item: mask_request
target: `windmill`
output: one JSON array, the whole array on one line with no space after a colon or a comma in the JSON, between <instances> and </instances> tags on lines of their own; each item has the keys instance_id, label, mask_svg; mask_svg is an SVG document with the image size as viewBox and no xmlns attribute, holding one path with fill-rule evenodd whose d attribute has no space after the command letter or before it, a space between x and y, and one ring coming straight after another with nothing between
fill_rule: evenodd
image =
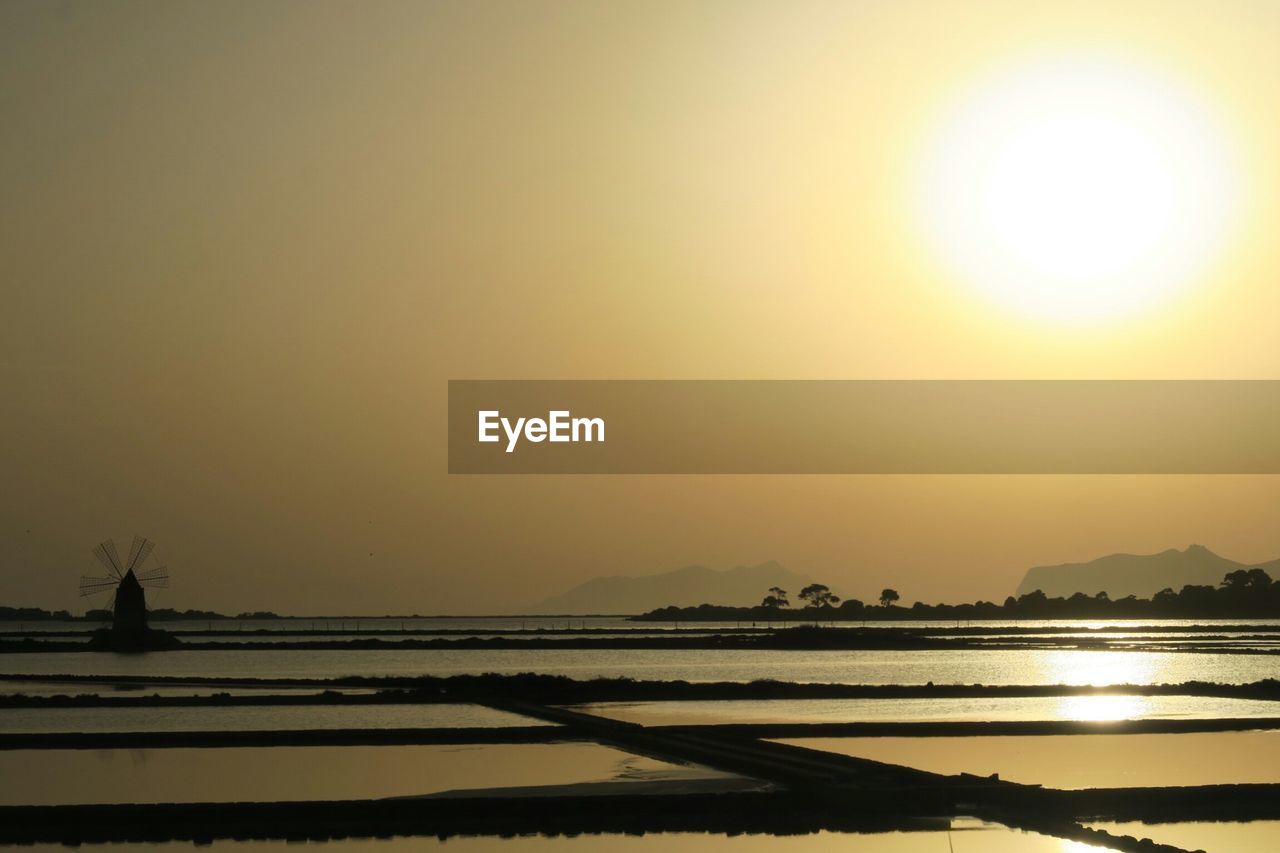
<instances>
[{"instance_id":1,"label":"windmill","mask_svg":"<svg viewBox=\"0 0 1280 853\"><path fill-rule=\"evenodd\" d=\"M93 549L93 553L107 570L107 575L96 577L82 576L79 587L81 597L111 592L111 598L108 607L112 612L112 634L116 636L141 636L147 633L145 588L163 588L168 586L169 578L167 567L161 565L145 570L141 568L153 551L155 542L136 535L131 544L127 563L121 560L114 541L107 539Z\"/></svg>"}]
</instances>

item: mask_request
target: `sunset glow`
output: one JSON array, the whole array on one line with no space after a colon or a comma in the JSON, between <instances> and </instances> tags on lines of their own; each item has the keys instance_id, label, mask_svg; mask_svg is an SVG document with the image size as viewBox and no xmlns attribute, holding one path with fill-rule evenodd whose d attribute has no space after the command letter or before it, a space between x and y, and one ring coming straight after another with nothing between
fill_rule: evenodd
<instances>
[{"instance_id":1,"label":"sunset glow","mask_svg":"<svg viewBox=\"0 0 1280 853\"><path fill-rule=\"evenodd\" d=\"M917 201L920 223L941 261L952 274L1005 308L1050 321L1092 321L1130 314L1169 298L1208 271L1231 230L1236 213L1239 178L1227 132L1208 104L1170 77L1132 62L1086 54L1045 60L995 73L951 103L931 137L923 159Z\"/></svg>"}]
</instances>

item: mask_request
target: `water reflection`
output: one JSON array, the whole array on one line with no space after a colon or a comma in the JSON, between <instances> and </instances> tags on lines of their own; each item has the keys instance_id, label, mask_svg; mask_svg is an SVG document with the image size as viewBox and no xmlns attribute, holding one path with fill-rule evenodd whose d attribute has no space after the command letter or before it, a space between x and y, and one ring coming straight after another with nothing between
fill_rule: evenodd
<instances>
[{"instance_id":1,"label":"water reflection","mask_svg":"<svg viewBox=\"0 0 1280 853\"><path fill-rule=\"evenodd\" d=\"M1100 721L1135 719L1223 719L1280 716L1280 704L1276 701L1194 696L1140 696L1119 694L1063 697L992 697L861 699L672 700L645 702L602 702L572 707L583 712L643 725L678 725L968 721L976 722L1065 720Z\"/></svg>"},{"instance_id":2,"label":"water reflection","mask_svg":"<svg viewBox=\"0 0 1280 853\"><path fill-rule=\"evenodd\" d=\"M1118 694L1062 697L1058 700L1057 718L1061 719L1085 721L1115 721L1137 719L1153 716L1151 697Z\"/></svg>"},{"instance_id":3,"label":"water reflection","mask_svg":"<svg viewBox=\"0 0 1280 853\"><path fill-rule=\"evenodd\" d=\"M1078 841L1065 839L1059 839L1060 853L1097 853L1097 851L1107 850L1112 849Z\"/></svg>"},{"instance_id":4,"label":"water reflection","mask_svg":"<svg viewBox=\"0 0 1280 853\"><path fill-rule=\"evenodd\" d=\"M1006 780L1066 789L1280 783L1280 733L1268 731L1214 733L940 737L828 738L785 739L780 742L953 775L963 772L984 776L995 774Z\"/></svg>"},{"instance_id":5,"label":"water reflection","mask_svg":"<svg viewBox=\"0 0 1280 853\"><path fill-rule=\"evenodd\" d=\"M1109 651L1056 650L1038 652L1039 673L1026 683L1085 685L1142 684L1159 683L1166 680L1165 675L1173 669L1169 660L1173 655L1166 653L1125 653Z\"/></svg>"},{"instance_id":6,"label":"water reflection","mask_svg":"<svg viewBox=\"0 0 1280 853\"><path fill-rule=\"evenodd\" d=\"M1003 827L998 825L961 821L951 830L869 833L818 832L805 835L780 836L753 834L727 835L712 833L662 833L639 835L602 834L570 837L522 836L508 838L480 837L456 837L443 841L430 838L354 839L300 844L275 841L213 842L213 853L285 853L302 847L336 853L396 853L439 849L456 853L650 853L714 853L728 849L736 853L826 853L831 850L852 853L1060 853L1098 853L1112 849ZM158 853L181 849L190 850L190 844L148 845ZM46 844L28 848L34 853L60 853L64 848ZM94 850L93 844L81 849Z\"/></svg>"},{"instance_id":7,"label":"water reflection","mask_svg":"<svg viewBox=\"0 0 1280 853\"><path fill-rule=\"evenodd\" d=\"M1157 824L1129 823L1093 823L1092 827L1104 830L1114 835L1128 835L1139 839L1150 838L1154 841L1188 850L1231 851L1231 853L1274 853L1280 834L1280 820L1246 822L1196 822Z\"/></svg>"},{"instance_id":8,"label":"water reflection","mask_svg":"<svg viewBox=\"0 0 1280 853\"><path fill-rule=\"evenodd\" d=\"M195 707L148 707L0 708L0 733L50 732L233 731L307 730L372 728L435 728L527 726L551 726L543 721L476 705L458 704L387 704L383 705L286 705Z\"/></svg>"},{"instance_id":9,"label":"water reflection","mask_svg":"<svg viewBox=\"0 0 1280 853\"><path fill-rule=\"evenodd\" d=\"M684 680L695 682L773 680L869 684L1084 684L1206 681L1220 683L1248 683L1280 675L1280 658L1270 655L1023 649L944 649L925 652L905 650L799 651L726 649L543 649L335 650L177 650L154 655L105 657L92 653L12 653L1 662L5 671L31 676L48 675L52 665L67 675L89 675L100 678L114 675L238 678L333 678L351 676L398 676L536 672L582 679L601 677Z\"/></svg>"},{"instance_id":10,"label":"water reflection","mask_svg":"<svg viewBox=\"0 0 1280 853\"><path fill-rule=\"evenodd\" d=\"M704 767L676 765L592 743L556 743L468 746L173 748L134 750L0 750L0 805L184 802L338 800L422 795L456 790L597 783L673 782L691 786L738 778Z\"/></svg>"}]
</instances>

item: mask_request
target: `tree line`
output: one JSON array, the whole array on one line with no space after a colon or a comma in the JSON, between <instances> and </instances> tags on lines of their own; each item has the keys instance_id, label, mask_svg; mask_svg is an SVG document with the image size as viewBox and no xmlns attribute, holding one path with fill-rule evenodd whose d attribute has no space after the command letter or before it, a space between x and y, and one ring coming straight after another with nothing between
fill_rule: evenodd
<instances>
[{"instance_id":1,"label":"tree line","mask_svg":"<svg viewBox=\"0 0 1280 853\"><path fill-rule=\"evenodd\" d=\"M65 610L49 610L33 607L18 607L0 606L0 621L101 621L111 619L112 611L108 609L90 609L82 616L76 616ZM233 616L210 611L193 609L181 610L166 608L148 609L148 619L155 621L210 621L244 619L272 619L283 618L270 611L243 613Z\"/></svg>"},{"instance_id":2,"label":"tree line","mask_svg":"<svg viewBox=\"0 0 1280 853\"><path fill-rule=\"evenodd\" d=\"M1112 600L1105 591L1092 595L1077 593L1068 597L1048 597L1041 589L1016 597L1010 596L1001 603L985 601L957 604L928 604L918 601L909 607L899 606L900 594L892 588L884 588L877 603L865 603L856 599L842 600L823 584L809 584L798 593L802 607L792 607L786 590L772 586L758 606L738 607L704 604L693 607L663 607L634 618L645 621L805 621L817 618L826 621L1076 619L1181 618L1280 618L1280 582L1274 581L1264 569L1238 569L1225 575L1220 585L1185 585L1179 592L1167 587L1148 599L1132 595Z\"/></svg>"}]
</instances>

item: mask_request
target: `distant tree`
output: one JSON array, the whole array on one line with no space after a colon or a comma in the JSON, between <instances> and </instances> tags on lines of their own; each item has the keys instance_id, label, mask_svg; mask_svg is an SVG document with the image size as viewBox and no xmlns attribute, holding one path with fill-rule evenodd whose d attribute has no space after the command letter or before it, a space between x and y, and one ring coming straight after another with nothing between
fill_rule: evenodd
<instances>
[{"instance_id":1,"label":"distant tree","mask_svg":"<svg viewBox=\"0 0 1280 853\"><path fill-rule=\"evenodd\" d=\"M799 594L799 598L806 602L806 606L810 608L825 608L834 606L840 602L839 596L833 594L826 585L814 583L804 587Z\"/></svg>"},{"instance_id":2,"label":"distant tree","mask_svg":"<svg viewBox=\"0 0 1280 853\"><path fill-rule=\"evenodd\" d=\"M1106 601L1110 601L1108 593L1104 590L1098 592L1095 596L1095 600L1101 602Z\"/></svg>"},{"instance_id":3,"label":"distant tree","mask_svg":"<svg viewBox=\"0 0 1280 853\"><path fill-rule=\"evenodd\" d=\"M1189 612L1207 613L1213 610L1213 606L1217 599L1216 595L1218 591L1215 587L1204 585L1189 585L1184 586L1178 595L1179 607Z\"/></svg>"},{"instance_id":4,"label":"distant tree","mask_svg":"<svg viewBox=\"0 0 1280 853\"><path fill-rule=\"evenodd\" d=\"M1248 573L1250 580L1250 586L1262 589L1267 589L1272 585L1273 581L1269 574L1264 570L1260 568L1251 568Z\"/></svg>"},{"instance_id":5,"label":"distant tree","mask_svg":"<svg viewBox=\"0 0 1280 853\"><path fill-rule=\"evenodd\" d=\"M766 608L775 609L785 608L790 606L788 594L785 590L775 586L770 588L767 594L762 601L761 606Z\"/></svg>"},{"instance_id":6,"label":"distant tree","mask_svg":"<svg viewBox=\"0 0 1280 853\"><path fill-rule=\"evenodd\" d=\"M1227 573L1219 585L1225 589L1238 589L1243 588L1248 585L1248 574L1246 570L1242 569Z\"/></svg>"},{"instance_id":7,"label":"distant tree","mask_svg":"<svg viewBox=\"0 0 1280 853\"><path fill-rule=\"evenodd\" d=\"M891 588L885 588L880 595L880 606L886 608L895 603L900 599L899 593L895 590Z\"/></svg>"},{"instance_id":8,"label":"distant tree","mask_svg":"<svg viewBox=\"0 0 1280 853\"><path fill-rule=\"evenodd\" d=\"M1266 571L1260 568L1235 570L1225 575L1220 585L1223 589L1234 590L1257 589L1266 589L1272 584L1272 579Z\"/></svg>"}]
</instances>

